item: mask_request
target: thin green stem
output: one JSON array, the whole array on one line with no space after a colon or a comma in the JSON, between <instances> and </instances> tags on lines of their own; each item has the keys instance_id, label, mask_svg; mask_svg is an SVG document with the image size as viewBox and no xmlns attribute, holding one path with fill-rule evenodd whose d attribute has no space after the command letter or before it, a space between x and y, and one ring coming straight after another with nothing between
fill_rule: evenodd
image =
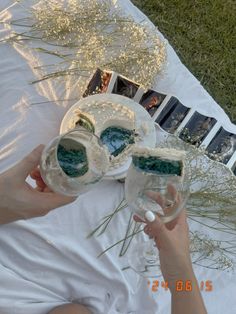
<instances>
[{"instance_id":1,"label":"thin green stem","mask_svg":"<svg viewBox=\"0 0 236 314\"><path fill-rule=\"evenodd\" d=\"M97 256L98 258L105 254L106 252L114 247L119 244L125 241L129 238L132 237L137 234L143 231L145 229L142 229L128 236L127 237L120 240L114 244L110 246L102 252Z\"/></svg>"}]
</instances>

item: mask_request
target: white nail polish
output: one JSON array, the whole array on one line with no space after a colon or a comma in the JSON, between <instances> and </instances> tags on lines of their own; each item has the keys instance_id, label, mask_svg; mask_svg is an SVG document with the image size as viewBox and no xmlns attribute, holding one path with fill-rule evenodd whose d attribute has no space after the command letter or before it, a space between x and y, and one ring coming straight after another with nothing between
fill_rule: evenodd
<instances>
[{"instance_id":1,"label":"white nail polish","mask_svg":"<svg viewBox=\"0 0 236 314\"><path fill-rule=\"evenodd\" d=\"M155 216L153 212L152 211L148 211L145 213L145 217L149 222L153 222L155 220Z\"/></svg>"}]
</instances>

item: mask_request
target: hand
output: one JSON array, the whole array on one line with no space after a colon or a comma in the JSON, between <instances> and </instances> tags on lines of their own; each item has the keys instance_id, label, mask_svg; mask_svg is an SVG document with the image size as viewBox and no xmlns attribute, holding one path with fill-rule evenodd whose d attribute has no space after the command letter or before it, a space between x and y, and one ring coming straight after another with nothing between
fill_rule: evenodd
<instances>
[{"instance_id":1,"label":"hand","mask_svg":"<svg viewBox=\"0 0 236 314\"><path fill-rule=\"evenodd\" d=\"M159 251L160 265L163 276L171 291L175 291L175 281L188 279L193 273L191 259L189 249L189 230L186 218L186 214L185 210L182 210L178 217L168 223L164 224L158 215L154 215L154 221L150 223L147 219L143 220L134 214L134 220L140 222L145 222L146 224L144 231L151 238L153 238ZM162 207L164 212L172 211L174 209L169 207L163 208L164 200L157 192L155 195L148 195ZM172 206L178 206L181 200L175 191L170 186L170 192L176 193L176 203Z\"/></svg>"},{"instance_id":2,"label":"hand","mask_svg":"<svg viewBox=\"0 0 236 314\"><path fill-rule=\"evenodd\" d=\"M47 314L92 314L92 313L88 308L83 305L79 304L71 303L72 304L68 304L60 306L54 309Z\"/></svg>"},{"instance_id":3,"label":"hand","mask_svg":"<svg viewBox=\"0 0 236 314\"><path fill-rule=\"evenodd\" d=\"M159 251L160 263L161 270L164 278L167 283L171 293L171 314L184 314L188 313L195 314L208 314L204 304L192 266L189 247L189 230L186 218L186 214L185 210L182 210L178 217L168 223L164 224L158 215L154 215L151 211L146 212L144 221L137 216L133 216L135 220L141 222L145 222L146 224L144 231L151 238L153 238ZM172 211L181 204L181 198L173 186L169 185L168 188L168 192L175 201L170 205L159 193L155 193L149 196L163 209L165 215ZM185 282L189 282L191 286L189 290L179 292L176 285L177 281Z\"/></svg>"},{"instance_id":4,"label":"hand","mask_svg":"<svg viewBox=\"0 0 236 314\"><path fill-rule=\"evenodd\" d=\"M0 208L0 224L8 223L16 220L23 219L46 215L51 210L74 201L76 197L68 197L55 193L49 189L43 181L37 168L44 146L40 145L21 161L10 169L0 175L0 197L1 201ZM30 172L32 177L36 180L37 187L34 189L25 181Z\"/></svg>"}]
</instances>

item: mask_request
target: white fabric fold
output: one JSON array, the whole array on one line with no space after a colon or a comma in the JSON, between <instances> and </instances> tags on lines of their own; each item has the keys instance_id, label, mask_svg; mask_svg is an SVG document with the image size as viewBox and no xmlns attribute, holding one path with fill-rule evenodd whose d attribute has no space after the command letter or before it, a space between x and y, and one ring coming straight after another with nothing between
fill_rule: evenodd
<instances>
[{"instance_id":1,"label":"white fabric fold","mask_svg":"<svg viewBox=\"0 0 236 314\"><path fill-rule=\"evenodd\" d=\"M118 257L121 245L114 248L98 259L98 254L112 244L124 237L128 219L130 214L128 210L123 210L111 223L106 233L99 237L87 239L86 235L95 227L103 217L114 210L124 196L123 184L116 182L100 182L94 189L80 197L73 203L53 211L45 217L12 223L0 227L0 314L45 314L54 307L69 302L85 303L96 314L112 314L121 313L152 314L157 313L166 314L170 312L170 294L162 289L152 295L145 279L138 282L138 276L130 270L122 271L122 268L127 266L127 257ZM55 82L47 81L35 85L29 84L35 77L34 66L53 61L53 57L39 54L16 44L0 43L0 173L13 165L40 143L45 143L58 134L61 121L65 113L74 102L61 102L56 99L79 97L78 85L80 80L72 85L70 81L59 80ZM168 62L164 75L158 78L155 89L161 92L175 95L184 105L196 108L204 114L214 116L226 126L235 130L229 119L222 109L211 97L181 62L170 45L167 42ZM214 290L203 294L209 313L220 313L231 314L234 307L234 299L229 297L235 291L233 275L195 268L200 280L213 280ZM18 4L11 6L14 1L2 0L0 4L0 19L5 21L22 17L24 8ZM129 1L116 1L127 13L132 15L138 21L148 19ZM0 24L0 40L9 34L9 26ZM29 5L35 1L29 1L22 1ZM43 103L49 100L55 101Z\"/></svg>"}]
</instances>

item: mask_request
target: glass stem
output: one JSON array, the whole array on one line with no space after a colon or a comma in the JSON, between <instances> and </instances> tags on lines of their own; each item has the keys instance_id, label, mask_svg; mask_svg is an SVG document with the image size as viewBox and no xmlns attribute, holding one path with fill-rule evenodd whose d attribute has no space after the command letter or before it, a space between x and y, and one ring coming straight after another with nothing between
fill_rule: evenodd
<instances>
[{"instance_id":1,"label":"glass stem","mask_svg":"<svg viewBox=\"0 0 236 314\"><path fill-rule=\"evenodd\" d=\"M155 245L155 243L151 238L146 244L145 257L148 262L148 263L153 264L151 263L155 263L157 262L158 254L157 249Z\"/></svg>"}]
</instances>

